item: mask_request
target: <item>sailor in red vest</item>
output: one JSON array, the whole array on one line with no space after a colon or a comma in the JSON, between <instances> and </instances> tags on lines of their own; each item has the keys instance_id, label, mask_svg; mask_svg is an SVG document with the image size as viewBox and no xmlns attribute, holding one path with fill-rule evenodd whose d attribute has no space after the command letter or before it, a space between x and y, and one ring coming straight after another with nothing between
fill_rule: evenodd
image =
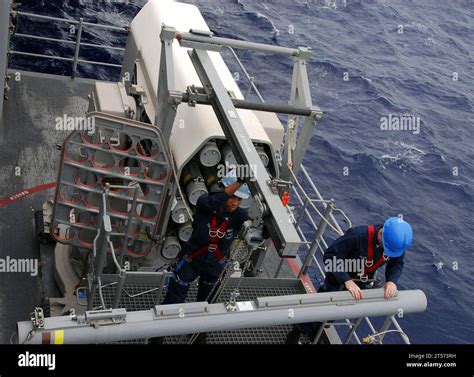
<instances>
[{"instance_id":1,"label":"sailor in red vest","mask_svg":"<svg viewBox=\"0 0 474 377\"><path fill-rule=\"evenodd\" d=\"M326 271L326 280L317 292L326 292L344 290L348 290L356 300L363 299L363 290L373 286L375 271L386 264L385 277L386 281L384 287L386 300L391 298L397 293L397 283L403 269L405 251L409 248L413 240L413 232L411 226L400 217L391 217L382 225L376 225L360 226L348 229L346 233L331 244L325 252L323 258ZM320 322L297 324L288 335L287 344L297 344L301 334L306 334L310 339L314 338L321 324Z\"/></svg>"},{"instance_id":2,"label":"sailor in red vest","mask_svg":"<svg viewBox=\"0 0 474 377\"><path fill-rule=\"evenodd\" d=\"M250 190L242 178L236 178L234 174L230 174L222 179L225 186L223 192L202 195L198 200L194 217L192 234L190 239L183 247L181 257L170 281L165 299L163 304L171 304L184 302L188 292L190 284L199 276L199 286L197 296L197 301L206 301L218 279L228 259L232 241L237 235L243 223L249 219L247 210L239 207L242 199L247 199L250 195Z\"/></svg>"}]
</instances>

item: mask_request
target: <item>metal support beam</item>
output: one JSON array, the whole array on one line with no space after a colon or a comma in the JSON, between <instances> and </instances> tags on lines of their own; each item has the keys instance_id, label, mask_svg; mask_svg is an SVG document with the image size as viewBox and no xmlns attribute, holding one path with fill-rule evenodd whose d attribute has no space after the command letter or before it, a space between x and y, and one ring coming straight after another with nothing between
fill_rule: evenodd
<instances>
[{"instance_id":1,"label":"metal support beam","mask_svg":"<svg viewBox=\"0 0 474 377\"><path fill-rule=\"evenodd\" d=\"M351 329L344 342L344 344L349 344L350 341L356 332L357 329L360 324L364 318L362 317L358 319L357 319L355 323L353 324Z\"/></svg>"},{"instance_id":2,"label":"metal support beam","mask_svg":"<svg viewBox=\"0 0 474 377\"><path fill-rule=\"evenodd\" d=\"M125 284L126 276L127 274L125 269L122 269L118 275L117 287L115 293L113 304L112 303L112 308L118 308L122 292Z\"/></svg>"},{"instance_id":3,"label":"metal support beam","mask_svg":"<svg viewBox=\"0 0 474 377\"><path fill-rule=\"evenodd\" d=\"M107 254L107 244L106 235L103 228L102 233L98 240L99 247L97 251L97 255L94 259L93 263L94 267L94 273L92 277L93 278L88 280L92 282L91 287L88 298L88 310L92 310L96 295L97 290L99 286L102 273L105 266ZM111 230L108 232L110 234Z\"/></svg>"},{"instance_id":4,"label":"metal support beam","mask_svg":"<svg viewBox=\"0 0 474 377\"><path fill-rule=\"evenodd\" d=\"M260 195L268 208L269 212L268 227L270 235L275 243L276 249L281 256L290 257L296 257L301 240L289 218L289 216L278 195L274 193L269 185L271 180L242 122L225 86L222 82L218 73L211 60L207 51L199 50L190 50L189 53L194 66L207 94L211 99L214 111L220 123L227 140L231 147L238 164L248 166L253 173L253 177L248 183L253 195Z\"/></svg>"},{"instance_id":5,"label":"metal support beam","mask_svg":"<svg viewBox=\"0 0 474 377\"><path fill-rule=\"evenodd\" d=\"M4 138L4 118L3 113L5 92L6 80L6 76L8 68L8 57L10 34L10 13L12 9L12 4L11 0L2 0L0 3L0 143L2 143Z\"/></svg>"},{"instance_id":6,"label":"metal support beam","mask_svg":"<svg viewBox=\"0 0 474 377\"><path fill-rule=\"evenodd\" d=\"M271 104L231 98L231 100L235 108L253 110L276 113L306 116L310 116L314 115L314 109L305 107L285 104ZM187 93L182 93L181 101L183 102L195 104L212 105L208 95L204 94Z\"/></svg>"},{"instance_id":7,"label":"metal support beam","mask_svg":"<svg viewBox=\"0 0 474 377\"><path fill-rule=\"evenodd\" d=\"M155 306L160 304L161 299L162 295L163 288L166 280L170 278L172 275L172 273L167 271L164 271L160 280L155 299Z\"/></svg>"},{"instance_id":8,"label":"metal support beam","mask_svg":"<svg viewBox=\"0 0 474 377\"><path fill-rule=\"evenodd\" d=\"M134 187L133 191L134 191L130 212L127 222L127 226L124 238L123 238L120 255L119 259L119 263L121 267L123 264L123 260L128 247L129 236L131 235L132 231L132 227L134 223L134 215L136 212L137 202L139 189L138 191L138 185L137 183ZM118 273L121 271L117 271Z\"/></svg>"},{"instance_id":9,"label":"metal support beam","mask_svg":"<svg viewBox=\"0 0 474 377\"><path fill-rule=\"evenodd\" d=\"M172 47L172 43L175 37L176 33L175 29L164 26L160 34L161 42L160 68L159 73L159 78L157 96L159 106L156 108L155 126L161 129L166 142L168 142L171 134L178 106L181 102L181 93L175 91L174 68Z\"/></svg>"},{"instance_id":10,"label":"metal support beam","mask_svg":"<svg viewBox=\"0 0 474 377\"><path fill-rule=\"evenodd\" d=\"M314 338L311 342L313 344L318 344L319 340L320 339L323 332L328 322L329 321L325 321L323 322L322 322Z\"/></svg>"},{"instance_id":11,"label":"metal support beam","mask_svg":"<svg viewBox=\"0 0 474 377\"><path fill-rule=\"evenodd\" d=\"M320 241L322 236L323 235L329 220L329 217L332 212L332 205L328 205L323 213L323 217L318 225L316 233L315 238L306 256L300 271L297 278L300 278L302 274L306 274L307 270L310 265L312 261L316 251L320 245Z\"/></svg>"},{"instance_id":12,"label":"metal support beam","mask_svg":"<svg viewBox=\"0 0 474 377\"><path fill-rule=\"evenodd\" d=\"M320 118L322 114L321 110L317 107L313 107L307 71L307 59L304 57L294 58L294 63L292 81L290 100L290 105L313 109L312 115L303 117L303 127L297 138L298 118L293 116L289 118L284 151L282 162L281 178L289 181L293 181L293 177L288 166L288 160L291 164L291 168L296 177L301 165L310 142L314 129L316 123Z\"/></svg>"},{"instance_id":13,"label":"metal support beam","mask_svg":"<svg viewBox=\"0 0 474 377\"><path fill-rule=\"evenodd\" d=\"M206 302L160 305L151 310L128 312L123 309L92 311L74 317L66 316L45 318L44 327L35 329L28 344L40 344L54 338L59 330L65 344L102 343L175 335L239 329L311 322L324 322L330 320L340 320L348 318L360 318L367 315L376 316L392 315L402 308L406 314L425 311L427 304L426 296L421 290L401 291L396 298L385 301L383 288L366 291L363 300L356 301L349 292L337 292L269 297L259 298L253 301L237 302L237 311L227 311L224 303L210 304ZM31 320L17 323L18 342L24 343L33 326Z\"/></svg>"},{"instance_id":14,"label":"metal support beam","mask_svg":"<svg viewBox=\"0 0 474 377\"><path fill-rule=\"evenodd\" d=\"M388 315L385 320L382 326L379 331L380 335L377 336L377 339L382 343L385 336L385 332L389 329L392 323L392 315Z\"/></svg>"},{"instance_id":15,"label":"metal support beam","mask_svg":"<svg viewBox=\"0 0 474 377\"><path fill-rule=\"evenodd\" d=\"M71 76L73 78L75 78L77 73L77 67L81 43L81 39L83 27L83 18L80 18L77 32L76 41L75 51Z\"/></svg>"},{"instance_id":16,"label":"metal support beam","mask_svg":"<svg viewBox=\"0 0 474 377\"><path fill-rule=\"evenodd\" d=\"M391 318L393 324L395 328L401 335L401 337L404 343L407 344L411 344L410 340L409 340L408 336L404 335L403 336L404 332L400 326L398 322L393 315Z\"/></svg>"},{"instance_id":17,"label":"metal support beam","mask_svg":"<svg viewBox=\"0 0 474 377\"><path fill-rule=\"evenodd\" d=\"M89 277L90 287L87 309L92 310L96 295L97 288L101 289L101 278L107 259L107 249L108 245L107 238L111 236L112 228L110 218L106 213L107 209L106 200L106 193L103 193L101 207L99 217L98 232L100 232L99 237L94 240L93 251L90 255L93 270ZM99 245L98 249L96 245ZM108 188L106 188L107 192Z\"/></svg>"},{"instance_id":18,"label":"metal support beam","mask_svg":"<svg viewBox=\"0 0 474 377\"><path fill-rule=\"evenodd\" d=\"M309 49L300 47L298 48L290 48L278 46L245 41L219 37L215 37L215 36L189 32L176 32L176 37L182 46L184 43L186 47L195 47L204 45L225 46L236 48L240 48L262 52L269 53L279 54L298 57L299 56L307 56ZM198 46L193 46L192 43L194 43Z\"/></svg>"},{"instance_id":19,"label":"metal support beam","mask_svg":"<svg viewBox=\"0 0 474 377\"><path fill-rule=\"evenodd\" d=\"M107 253L107 246L106 234L102 228L102 233L98 240L99 247L97 251L97 255L94 259L93 263L94 267L94 272L92 278L88 280L92 282L88 298L88 304L87 306L88 310L92 310L96 295L97 289L100 283L100 278L102 274L105 265ZM109 235L111 231L110 228Z\"/></svg>"}]
</instances>

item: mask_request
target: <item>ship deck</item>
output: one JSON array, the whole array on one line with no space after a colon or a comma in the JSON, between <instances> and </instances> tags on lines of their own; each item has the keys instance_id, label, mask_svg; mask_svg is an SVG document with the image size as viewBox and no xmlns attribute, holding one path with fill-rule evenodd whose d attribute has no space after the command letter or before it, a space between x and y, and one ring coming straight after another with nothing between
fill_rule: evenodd
<instances>
[{"instance_id":1,"label":"ship deck","mask_svg":"<svg viewBox=\"0 0 474 377\"><path fill-rule=\"evenodd\" d=\"M63 141L68 132L55 130L55 119L64 115L75 116L83 116L87 108L87 95L93 87L93 80L79 79L34 73L9 70L11 78L8 83L11 89L4 104L4 113L5 117L2 147L0 151L0 167L1 193L0 212L2 220L0 224L0 258L23 258L40 260L40 249L36 240L34 222L34 211L41 209L43 203L54 196L54 188L45 189L38 187L55 181L60 157L60 153L55 146ZM44 304L47 293L41 278L41 271L36 277L28 273L12 272L0 272L0 343L9 343L17 321L29 319L29 314L35 307ZM51 282L52 276L44 276L47 281ZM40 268L45 271L49 266L44 266Z\"/></svg>"}]
</instances>

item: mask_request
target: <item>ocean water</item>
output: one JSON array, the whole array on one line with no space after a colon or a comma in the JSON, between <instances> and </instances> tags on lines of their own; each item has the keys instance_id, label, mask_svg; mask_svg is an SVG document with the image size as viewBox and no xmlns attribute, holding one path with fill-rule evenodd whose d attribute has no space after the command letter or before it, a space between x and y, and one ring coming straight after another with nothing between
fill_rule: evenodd
<instances>
[{"instance_id":1,"label":"ocean water","mask_svg":"<svg viewBox=\"0 0 474 377\"><path fill-rule=\"evenodd\" d=\"M399 289L422 289L428 297L428 308L425 313L405 316L399 321L413 343L474 343L474 297L473 288L474 262L474 127L473 123L474 83L474 1L464 0L446 2L426 0L366 0L362 1L284 0L196 0L187 2L197 4L215 35L285 46L311 46L313 53L308 69L313 101L325 113L315 130L305 163L324 197L334 198L338 207L344 209L355 225L383 222L386 217L401 214L414 228L414 243L408 253ZM126 26L146 1L22 0L22 10L74 19L82 16L87 21ZM284 102L288 101L292 70L291 60L239 50L240 56L268 102ZM68 75L70 71L70 63L12 57L9 64L14 67ZM14 49L70 57L74 48L65 46L59 49L55 43L37 43L15 38ZM22 19L17 32L41 31L43 35L75 38L66 27L60 27L50 22L30 22ZM84 41L124 47L126 40L124 33L99 31L83 33ZM121 64L121 52L82 48L81 58ZM118 80L119 69L79 66L79 76L111 80ZM409 130L382 129L383 120L390 118L414 120ZM233 63L230 70L238 70Z\"/></svg>"}]
</instances>

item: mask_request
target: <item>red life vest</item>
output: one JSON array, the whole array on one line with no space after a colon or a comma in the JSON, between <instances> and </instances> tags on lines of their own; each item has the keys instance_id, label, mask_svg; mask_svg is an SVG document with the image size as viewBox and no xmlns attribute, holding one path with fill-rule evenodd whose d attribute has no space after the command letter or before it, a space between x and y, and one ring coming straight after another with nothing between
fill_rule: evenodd
<instances>
[{"instance_id":1,"label":"red life vest","mask_svg":"<svg viewBox=\"0 0 474 377\"><path fill-rule=\"evenodd\" d=\"M184 258L189 261L191 261L207 252L215 254L217 258L219 263L223 262L225 258L224 254L219 248L219 244L221 240L224 236L229 225L229 221L226 217L219 227L218 226L217 214L215 214L212 219L210 224L209 235L209 242L207 246L204 246L185 256Z\"/></svg>"},{"instance_id":2,"label":"red life vest","mask_svg":"<svg viewBox=\"0 0 474 377\"><path fill-rule=\"evenodd\" d=\"M364 268L364 271L360 278L363 283L369 279L369 275L375 272L385 261L389 259L383 252L382 255L374 264L373 256L374 258L374 251L373 242L375 234L375 225L368 225L368 236L367 251L367 255Z\"/></svg>"}]
</instances>

